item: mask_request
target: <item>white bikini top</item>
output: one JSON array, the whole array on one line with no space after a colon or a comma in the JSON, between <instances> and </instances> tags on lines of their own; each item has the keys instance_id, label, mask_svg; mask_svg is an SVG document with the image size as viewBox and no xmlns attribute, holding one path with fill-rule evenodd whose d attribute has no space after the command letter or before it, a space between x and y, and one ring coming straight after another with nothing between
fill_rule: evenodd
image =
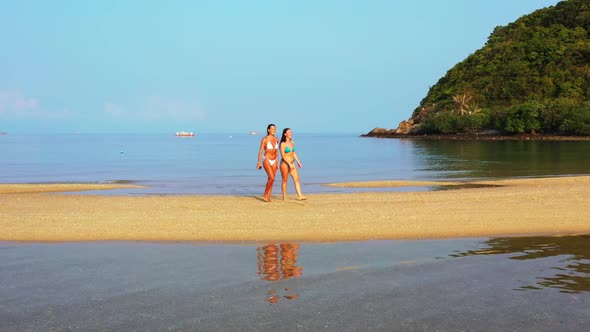
<instances>
[{"instance_id":1,"label":"white bikini top","mask_svg":"<svg viewBox=\"0 0 590 332\"><path fill-rule=\"evenodd\" d=\"M269 141L267 141L266 149L278 149L279 147L278 141L274 146L273 146L271 142Z\"/></svg>"}]
</instances>

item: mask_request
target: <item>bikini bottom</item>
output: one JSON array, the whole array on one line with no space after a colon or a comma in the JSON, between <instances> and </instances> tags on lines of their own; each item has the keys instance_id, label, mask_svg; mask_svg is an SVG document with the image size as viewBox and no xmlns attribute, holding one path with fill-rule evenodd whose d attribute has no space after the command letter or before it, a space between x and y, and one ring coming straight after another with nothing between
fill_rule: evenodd
<instances>
[{"instance_id":1,"label":"bikini bottom","mask_svg":"<svg viewBox=\"0 0 590 332\"><path fill-rule=\"evenodd\" d=\"M265 160L267 160L272 167L277 161L277 159L271 160L272 159L267 159L265 157Z\"/></svg>"}]
</instances>

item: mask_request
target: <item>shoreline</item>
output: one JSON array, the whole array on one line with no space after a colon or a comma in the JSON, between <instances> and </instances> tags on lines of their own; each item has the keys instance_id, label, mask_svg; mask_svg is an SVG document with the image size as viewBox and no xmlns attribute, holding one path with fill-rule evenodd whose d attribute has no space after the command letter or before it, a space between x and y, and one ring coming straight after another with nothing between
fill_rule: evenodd
<instances>
[{"instance_id":1,"label":"shoreline","mask_svg":"<svg viewBox=\"0 0 590 332\"><path fill-rule=\"evenodd\" d=\"M468 140L491 141L590 141L590 136L565 136L555 135L533 134L498 135L480 134L411 134L400 134L386 132L377 134L370 133L359 135L362 137L382 138L401 139L437 140L446 140L463 141Z\"/></svg>"},{"instance_id":2,"label":"shoreline","mask_svg":"<svg viewBox=\"0 0 590 332\"><path fill-rule=\"evenodd\" d=\"M15 194L38 193L54 193L77 192L97 190L107 190L133 188L144 188L144 186L130 184L114 183L102 184L104 183L36 183L32 184L28 183L0 183L0 194Z\"/></svg>"},{"instance_id":3,"label":"shoreline","mask_svg":"<svg viewBox=\"0 0 590 332\"><path fill-rule=\"evenodd\" d=\"M374 187L415 185L420 186L457 186L457 190L402 192L378 192L319 194L310 194L307 201L296 201L293 194L284 202L275 194L271 203L264 203L261 196L139 196L59 195L51 192L81 191L135 187L123 184L0 184L0 241L33 242L133 241L167 242L172 241L245 242L289 241L318 242L411 239L473 238L482 237L590 234L590 176L559 177L450 182L383 181L331 184L337 186L353 186Z\"/></svg>"}]
</instances>

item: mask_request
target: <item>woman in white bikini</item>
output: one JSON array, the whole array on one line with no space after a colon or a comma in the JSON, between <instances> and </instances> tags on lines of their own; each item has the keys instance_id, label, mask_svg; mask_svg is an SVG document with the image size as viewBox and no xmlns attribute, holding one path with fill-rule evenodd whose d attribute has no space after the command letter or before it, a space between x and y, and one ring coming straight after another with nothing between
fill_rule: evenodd
<instances>
[{"instance_id":1,"label":"woman in white bikini","mask_svg":"<svg viewBox=\"0 0 590 332\"><path fill-rule=\"evenodd\" d=\"M278 167L278 154L279 142L277 137L275 137L276 127L273 123L267 126L267 136L262 138L259 150L257 164L258 169L264 168L268 176L263 199L267 202L271 201L270 197L276 174ZM262 164L260 161L262 157Z\"/></svg>"},{"instance_id":2,"label":"woman in white bikini","mask_svg":"<svg viewBox=\"0 0 590 332\"><path fill-rule=\"evenodd\" d=\"M285 128L282 134L280 146L281 160L280 168L282 176L282 183L281 185L283 200L286 199L288 177L290 174L294 182L298 200L303 200L308 199L301 194L299 177L297 169L295 166L295 161L300 169L302 165L295 151L295 144L292 140L292 132L290 128Z\"/></svg>"}]
</instances>

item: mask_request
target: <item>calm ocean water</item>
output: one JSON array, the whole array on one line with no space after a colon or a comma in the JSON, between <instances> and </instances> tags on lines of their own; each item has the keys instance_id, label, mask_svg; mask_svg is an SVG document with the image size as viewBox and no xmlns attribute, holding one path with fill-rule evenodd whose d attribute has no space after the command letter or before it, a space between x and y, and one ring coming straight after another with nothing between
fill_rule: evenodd
<instances>
[{"instance_id":1,"label":"calm ocean water","mask_svg":"<svg viewBox=\"0 0 590 332\"><path fill-rule=\"evenodd\" d=\"M262 136L243 134L198 134L194 137L177 137L172 134L51 134L25 135L12 134L0 137L0 183L103 182L130 181L149 188L112 191L113 194L205 194L258 195L262 192L266 177L264 171L255 168L259 143ZM321 184L336 182L397 179L406 180L435 180L590 174L590 142L490 141L433 141L363 138L353 134L294 134L294 139L304 167L300 170L303 192L341 192L366 189L343 189L327 187ZM276 181L273 194L280 193L280 181ZM416 188L392 188L383 190L416 190ZM289 191L294 192L290 181Z\"/></svg>"}]
</instances>

